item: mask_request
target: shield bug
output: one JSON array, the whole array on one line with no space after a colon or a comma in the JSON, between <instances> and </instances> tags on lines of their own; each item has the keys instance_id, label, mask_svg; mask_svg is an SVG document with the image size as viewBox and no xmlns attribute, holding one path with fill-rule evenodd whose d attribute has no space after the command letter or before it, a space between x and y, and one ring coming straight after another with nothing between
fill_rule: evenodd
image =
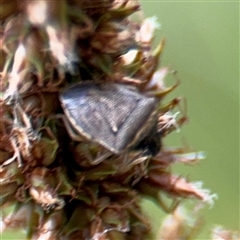
<instances>
[{"instance_id":1,"label":"shield bug","mask_svg":"<svg viewBox=\"0 0 240 240\"><path fill-rule=\"evenodd\" d=\"M158 111L157 112L158 101L156 98L147 96L139 92L135 87L124 84L110 83L97 83L90 81L79 83L68 88L61 93L60 99L64 112L66 116L65 120L65 124L68 131L73 140L81 141L84 139L97 143L109 150L115 154L119 154L127 149L136 147L144 139L148 139L149 137L156 128Z\"/></svg>"}]
</instances>

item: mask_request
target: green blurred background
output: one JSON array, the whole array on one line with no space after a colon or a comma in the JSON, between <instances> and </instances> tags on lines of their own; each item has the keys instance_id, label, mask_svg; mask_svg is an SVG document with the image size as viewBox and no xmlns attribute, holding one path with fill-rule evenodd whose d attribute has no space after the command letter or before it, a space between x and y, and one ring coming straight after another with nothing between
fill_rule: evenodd
<instances>
[{"instance_id":1,"label":"green blurred background","mask_svg":"<svg viewBox=\"0 0 240 240\"><path fill-rule=\"evenodd\" d=\"M173 133L165 139L165 144L171 146L183 146L185 142L194 150L204 150L208 157L195 167L183 166L174 167L174 172L187 176L194 181L203 180L205 188L209 188L213 193L217 193L219 198L212 209L208 208L202 212L205 219L205 227L197 239L209 239L211 227L218 224L231 229L239 230L239 1L146 1L141 1L145 17L156 15L162 28L156 32L155 42L162 38L166 38L166 45L161 60L161 66L169 66L178 71L178 76L181 81L180 87L171 96L184 95L187 99L187 114L189 118L189 123L183 127L180 133ZM153 204L148 202L145 207L154 224L156 232L162 219L163 213Z\"/></svg>"}]
</instances>

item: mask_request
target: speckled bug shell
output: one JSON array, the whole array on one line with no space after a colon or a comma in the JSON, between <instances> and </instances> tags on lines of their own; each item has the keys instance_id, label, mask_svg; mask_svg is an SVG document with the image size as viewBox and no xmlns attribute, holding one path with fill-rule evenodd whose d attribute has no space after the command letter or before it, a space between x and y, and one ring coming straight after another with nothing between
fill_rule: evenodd
<instances>
[{"instance_id":1,"label":"speckled bug shell","mask_svg":"<svg viewBox=\"0 0 240 240\"><path fill-rule=\"evenodd\" d=\"M112 83L99 84L89 81L85 82L79 83L68 88L61 93L60 98L64 112L70 124L77 133L89 140L97 143L103 146L112 152L118 154L131 147L133 147L151 131L157 123L157 109L158 100L153 97L149 97L142 94L134 87L128 85Z\"/></svg>"}]
</instances>

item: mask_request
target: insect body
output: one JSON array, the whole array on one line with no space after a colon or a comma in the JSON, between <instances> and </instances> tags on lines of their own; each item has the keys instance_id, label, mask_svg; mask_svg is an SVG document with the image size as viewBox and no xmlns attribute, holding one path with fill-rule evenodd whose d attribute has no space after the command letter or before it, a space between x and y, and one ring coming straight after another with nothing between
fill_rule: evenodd
<instances>
[{"instance_id":1,"label":"insect body","mask_svg":"<svg viewBox=\"0 0 240 240\"><path fill-rule=\"evenodd\" d=\"M60 97L61 103L65 114L67 118L65 123L69 123L78 136L99 144L114 153L118 154L129 148L133 148L137 145L153 131L157 125L157 110L158 100L153 97L149 97L142 94L135 88L127 85L112 83L99 84L89 81L76 84L63 91Z\"/></svg>"}]
</instances>

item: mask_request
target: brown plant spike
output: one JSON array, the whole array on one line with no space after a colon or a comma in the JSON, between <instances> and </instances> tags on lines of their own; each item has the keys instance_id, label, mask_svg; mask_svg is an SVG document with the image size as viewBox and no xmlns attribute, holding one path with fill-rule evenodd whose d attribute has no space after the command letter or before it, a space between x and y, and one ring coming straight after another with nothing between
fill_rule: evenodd
<instances>
[{"instance_id":1,"label":"brown plant spike","mask_svg":"<svg viewBox=\"0 0 240 240\"><path fill-rule=\"evenodd\" d=\"M178 130L187 119L185 115L178 118L174 110L180 103L181 98L175 98L169 102L165 102L165 96L179 85L179 80L171 87L165 85L165 76L172 72L164 67L159 67L159 60L165 43L162 39L156 49L152 49L153 32L159 26L154 18L143 19L138 1L124 0L35 0L12 1L2 0L0 5L0 182L1 232L10 229L26 229L26 239L51 240L91 239L96 240L146 240L151 236L151 226L141 207L141 200L150 197L164 210L169 211L175 208L182 198L195 198L205 202L211 202L211 197L207 191L201 189L200 184L192 183L182 177L171 174L170 166L177 162L190 163L202 158L202 153L189 153L184 149L167 148L164 144L164 137L174 130ZM175 207L171 208L166 206L159 196L165 193L171 198ZM6 206L12 211L7 211Z\"/></svg>"}]
</instances>

